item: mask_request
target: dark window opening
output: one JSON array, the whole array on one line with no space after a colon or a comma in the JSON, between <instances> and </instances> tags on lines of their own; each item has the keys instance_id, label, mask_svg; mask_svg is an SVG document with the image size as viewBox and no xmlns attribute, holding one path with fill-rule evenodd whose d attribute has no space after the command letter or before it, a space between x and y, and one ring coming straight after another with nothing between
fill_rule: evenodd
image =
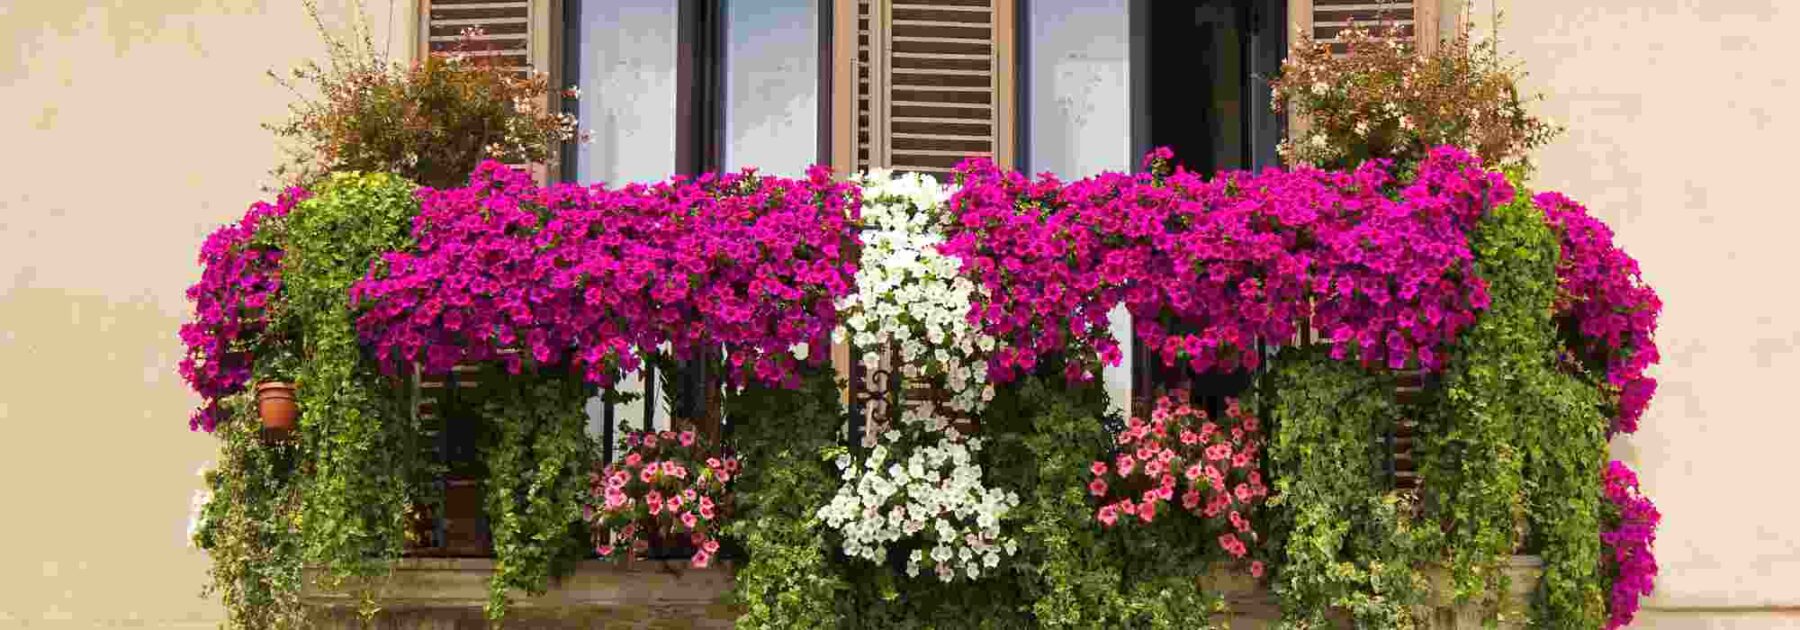
<instances>
[{"instance_id":1,"label":"dark window opening","mask_svg":"<svg viewBox=\"0 0 1800 630\"><path fill-rule=\"evenodd\" d=\"M1267 81L1278 69L1285 52L1286 1L1282 0L1136 0L1132 5L1132 81L1134 145L1140 155L1159 145L1171 148L1177 165L1210 176L1222 170L1257 169L1276 165L1275 148L1285 130L1283 122L1271 111ZM1184 364L1169 366L1134 339L1132 356L1133 414L1148 414L1156 398L1172 390L1187 390L1194 403L1215 416L1223 412L1225 398L1243 395L1255 379L1251 372L1193 374ZM1286 340L1263 340L1254 351L1267 354L1267 344Z\"/></svg>"}]
</instances>

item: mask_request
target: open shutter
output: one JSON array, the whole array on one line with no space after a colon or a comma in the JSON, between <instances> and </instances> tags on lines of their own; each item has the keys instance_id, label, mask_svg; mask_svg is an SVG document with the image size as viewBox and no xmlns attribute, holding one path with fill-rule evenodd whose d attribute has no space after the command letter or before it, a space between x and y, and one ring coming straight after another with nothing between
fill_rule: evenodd
<instances>
[{"instance_id":1,"label":"open shutter","mask_svg":"<svg viewBox=\"0 0 1800 630\"><path fill-rule=\"evenodd\" d=\"M1007 167L1013 166L1014 104L1014 0L837 0L840 33L854 37L853 41L838 40L839 63L843 65L839 113L847 114L836 130L845 140L833 144L840 153L833 162L846 171L885 168L943 174L968 156L986 156ZM850 54L855 63L844 63Z\"/></svg>"},{"instance_id":2,"label":"open shutter","mask_svg":"<svg viewBox=\"0 0 1800 630\"><path fill-rule=\"evenodd\" d=\"M1428 50L1436 43L1438 35L1438 0L1301 0L1292 4L1295 10L1291 11L1297 31L1309 34L1314 41L1331 45L1334 52L1343 53L1345 48L1336 36L1352 22L1369 27L1391 24L1398 27L1403 37Z\"/></svg>"},{"instance_id":3,"label":"open shutter","mask_svg":"<svg viewBox=\"0 0 1800 630\"><path fill-rule=\"evenodd\" d=\"M496 58L499 66L521 73L546 72L554 77L557 64L553 50L554 17L561 15L560 6L564 0L418 0L420 4L420 56L453 51L464 30L478 27L484 34L475 39L483 49L472 54ZM545 164L517 165L528 170L540 184L547 182L549 170ZM560 101L545 104L553 111L561 111ZM561 85L553 79L552 85Z\"/></svg>"}]
</instances>

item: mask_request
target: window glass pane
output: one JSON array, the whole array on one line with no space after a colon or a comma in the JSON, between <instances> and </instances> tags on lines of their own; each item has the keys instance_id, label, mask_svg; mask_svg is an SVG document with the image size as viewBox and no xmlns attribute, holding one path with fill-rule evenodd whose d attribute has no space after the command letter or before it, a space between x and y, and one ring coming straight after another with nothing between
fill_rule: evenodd
<instances>
[{"instance_id":1,"label":"window glass pane","mask_svg":"<svg viewBox=\"0 0 1800 630\"><path fill-rule=\"evenodd\" d=\"M1127 0L1033 0L1026 5L1028 94L1023 95L1021 107L1029 109L1026 166L1031 173L1050 171L1068 180L1107 171L1128 171L1132 166L1129 87L1130 29ZM1128 411L1132 392L1131 374L1132 354L1129 317L1122 306L1110 314L1111 333L1122 342L1124 358L1119 366L1108 366L1101 374L1114 412Z\"/></svg>"},{"instance_id":2,"label":"window glass pane","mask_svg":"<svg viewBox=\"0 0 1800 630\"><path fill-rule=\"evenodd\" d=\"M1029 109L1027 165L1032 172L1051 171L1064 178L1078 178L1109 170L1129 170L1135 160L1131 153L1129 69L1130 31L1128 0L1033 0L1027 4L1029 92L1022 106Z\"/></svg>"},{"instance_id":3,"label":"window glass pane","mask_svg":"<svg viewBox=\"0 0 1800 630\"><path fill-rule=\"evenodd\" d=\"M673 174L675 159L677 0L580 0L578 56L580 97L577 108L581 127L592 134L592 142L579 145L577 156L577 179L583 182L606 182L615 186L630 181L658 181Z\"/></svg>"},{"instance_id":4,"label":"window glass pane","mask_svg":"<svg viewBox=\"0 0 1800 630\"><path fill-rule=\"evenodd\" d=\"M765 0L726 2L725 109L726 141L724 163L728 171L752 166L765 173L788 176L802 175L807 167L818 162L818 32L819 2L828 0Z\"/></svg>"},{"instance_id":5,"label":"window glass pane","mask_svg":"<svg viewBox=\"0 0 1800 630\"><path fill-rule=\"evenodd\" d=\"M615 187L630 182L653 182L667 179L675 170L677 0L579 0L579 33L573 54L579 55L577 114L581 128L591 133L591 142L577 145L576 181L588 184L604 182ZM643 430L644 404L642 400L615 406L615 420ZM603 406L596 401L588 405L591 433L601 435ZM627 375L617 386L620 391L641 392L645 389L641 375ZM651 395L658 427L666 427L669 414L660 396Z\"/></svg>"}]
</instances>

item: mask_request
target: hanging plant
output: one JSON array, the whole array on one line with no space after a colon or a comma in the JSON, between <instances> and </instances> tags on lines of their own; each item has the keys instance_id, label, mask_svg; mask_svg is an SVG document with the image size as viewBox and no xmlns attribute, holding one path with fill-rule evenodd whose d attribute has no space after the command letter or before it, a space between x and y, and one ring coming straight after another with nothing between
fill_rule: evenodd
<instances>
[{"instance_id":1,"label":"hanging plant","mask_svg":"<svg viewBox=\"0 0 1800 630\"><path fill-rule=\"evenodd\" d=\"M291 353L291 346L266 343L262 335L271 326L271 310L282 288L281 263L284 255L276 238L265 224L276 224L311 193L295 187L281 194L274 203L258 202L236 223L222 227L207 237L198 258L203 277L185 292L194 307L192 319L181 326L179 335L187 350L178 371L191 388L203 398L203 405L189 417L190 429L212 432L224 416L220 403L224 397L243 392L261 355L265 366L271 365L279 358L264 350L279 350Z\"/></svg>"}]
</instances>

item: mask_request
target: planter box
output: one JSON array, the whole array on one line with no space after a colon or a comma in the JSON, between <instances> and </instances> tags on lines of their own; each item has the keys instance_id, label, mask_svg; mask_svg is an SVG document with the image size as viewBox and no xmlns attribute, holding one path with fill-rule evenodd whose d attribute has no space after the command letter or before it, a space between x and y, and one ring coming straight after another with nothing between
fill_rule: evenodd
<instances>
[{"instance_id":1,"label":"planter box","mask_svg":"<svg viewBox=\"0 0 1800 630\"><path fill-rule=\"evenodd\" d=\"M1248 576L1236 573L1216 572L1203 580L1202 585L1223 595L1231 611L1229 619L1232 628L1263 628L1272 626L1280 617L1280 610L1272 592ZM1509 591L1501 601L1502 621L1497 625L1501 628L1525 628L1531 593L1535 590L1542 571L1542 561L1534 556L1513 556L1502 569L1510 578ZM1457 606L1441 594L1446 586L1447 576L1442 570L1429 570L1426 575L1434 588L1426 609L1418 612L1424 627L1438 629L1484 629L1483 610L1473 605ZM1349 627L1348 619L1339 619L1339 626Z\"/></svg>"},{"instance_id":2,"label":"planter box","mask_svg":"<svg viewBox=\"0 0 1800 630\"><path fill-rule=\"evenodd\" d=\"M554 584L541 598L515 593L507 618L507 626L522 628L623 628L646 627L730 628L736 613L721 601L733 582L727 568L692 569L685 561L640 561L629 567L602 561L582 561L573 574ZM359 617L356 598L350 594L323 592L312 585L314 575L309 571L302 599L315 617L315 628L377 628L385 630L484 630L488 626L481 610L488 600L488 580L494 563L491 559L452 558L406 558L397 562L392 576L377 584L377 600L381 609L366 627Z\"/></svg>"},{"instance_id":3,"label":"planter box","mask_svg":"<svg viewBox=\"0 0 1800 630\"><path fill-rule=\"evenodd\" d=\"M683 561L638 561L631 566L599 561L583 561L574 574L551 586L543 597L529 597L517 593L507 616L508 627L528 628L730 628L736 612L722 600L732 586L731 568L692 569ZM361 621L354 596L323 592L313 587L310 571L303 599L315 616L315 628L378 628L384 630L482 630L488 627L481 610L488 598L487 583L494 562L488 559L410 558L397 562L393 575L378 586L379 612L367 627ZM1203 579L1203 587L1223 593L1232 611L1226 619L1233 628L1265 628L1279 618L1279 609L1271 593L1246 575L1220 572ZM1515 556L1504 570L1511 576L1511 591L1502 603L1505 615L1501 628L1524 628L1527 601L1541 574L1541 562L1535 557ZM1430 628L1483 628L1479 609L1437 600L1422 615ZM1444 581L1441 571L1429 575L1435 587Z\"/></svg>"}]
</instances>

